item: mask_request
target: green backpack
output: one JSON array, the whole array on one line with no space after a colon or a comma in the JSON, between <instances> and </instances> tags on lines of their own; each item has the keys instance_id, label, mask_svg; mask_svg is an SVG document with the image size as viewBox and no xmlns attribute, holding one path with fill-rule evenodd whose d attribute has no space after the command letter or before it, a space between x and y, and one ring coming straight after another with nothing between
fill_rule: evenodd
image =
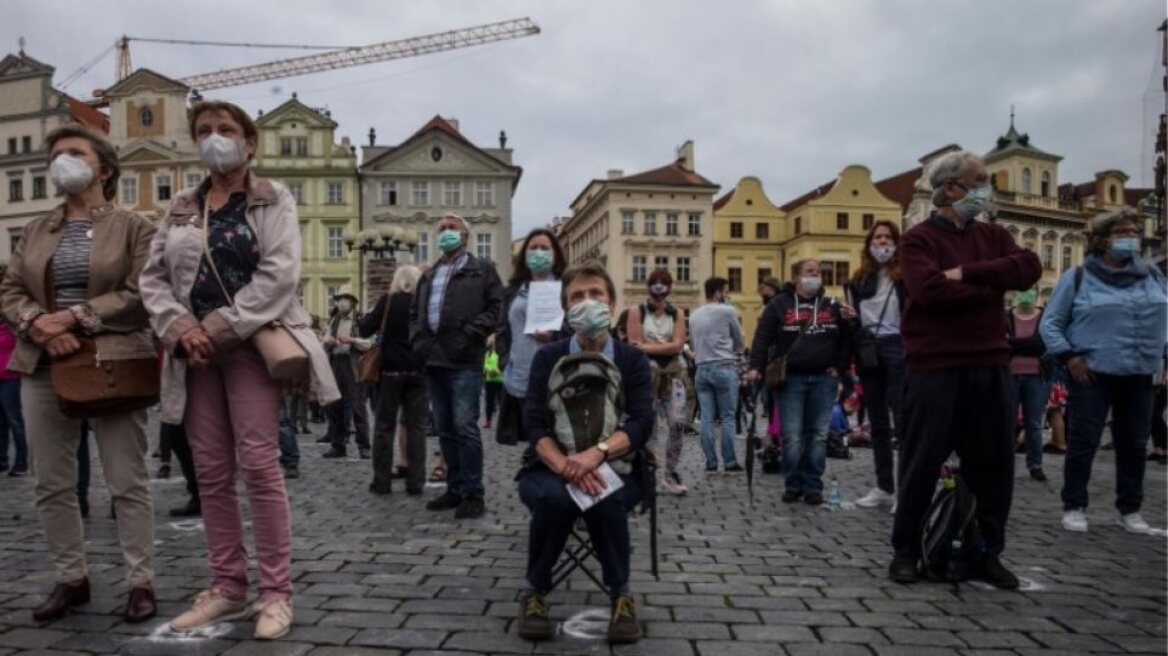
<instances>
[{"instance_id":1,"label":"green backpack","mask_svg":"<svg viewBox=\"0 0 1168 656\"><path fill-rule=\"evenodd\" d=\"M619 368L603 354L592 352L579 352L564 357L557 363L550 374L547 407L550 425L557 440L567 455L585 451L610 436L620 427L623 409L622 380ZM626 475L631 474L633 453L608 462L617 474Z\"/></svg>"}]
</instances>

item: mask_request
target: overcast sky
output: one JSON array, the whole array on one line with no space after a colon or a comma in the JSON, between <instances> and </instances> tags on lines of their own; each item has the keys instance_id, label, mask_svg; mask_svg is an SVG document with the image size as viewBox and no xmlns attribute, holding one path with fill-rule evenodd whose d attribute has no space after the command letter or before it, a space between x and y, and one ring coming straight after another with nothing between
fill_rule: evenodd
<instances>
[{"instance_id":1,"label":"overcast sky","mask_svg":"<svg viewBox=\"0 0 1168 656\"><path fill-rule=\"evenodd\" d=\"M9 0L3 3L0 42L11 53L24 35L28 54L56 67L59 81L96 56L123 33L143 37L339 45L360 45L526 16L541 25L543 34L500 44L210 92L254 111L272 109L298 90L301 101L329 108L344 134L364 145L369 127L376 127L379 143L400 143L435 114L459 118L463 134L480 145L493 146L504 129L524 174L514 199L515 234L569 212L567 205L588 181L616 167L630 173L666 165L684 140L695 140L697 170L729 191L743 175L758 175L771 199L779 205L831 179L848 163L865 164L877 180L913 167L920 156L951 141L983 153L1007 130L1010 104L1016 105L1018 127L1041 149L1064 156L1059 182L1086 182L1099 170L1120 169L1131 175L1130 185L1151 186L1152 131L1162 108L1159 23L1165 18L1165 0L744 0L701 2L686 0L491 1L273 0L179 2ZM133 44L133 64L177 77L291 56L302 52L144 44ZM112 54L66 90L80 98L115 81Z\"/></svg>"}]
</instances>

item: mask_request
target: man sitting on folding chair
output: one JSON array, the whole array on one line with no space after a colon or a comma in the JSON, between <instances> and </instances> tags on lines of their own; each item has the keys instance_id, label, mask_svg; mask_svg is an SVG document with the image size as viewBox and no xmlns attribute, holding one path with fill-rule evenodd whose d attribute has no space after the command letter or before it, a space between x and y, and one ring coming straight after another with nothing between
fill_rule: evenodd
<instances>
[{"instance_id":1,"label":"man sitting on folding chair","mask_svg":"<svg viewBox=\"0 0 1168 656\"><path fill-rule=\"evenodd\" d=\"M610 338L608 331L616 295L614 283L599 262L587 262L569 269L562 275L562 299L574 337L546 345L538 351L532 363L525 414L530 444L518 479L520 499L532 511L526 584L521 599L517 625L519 635L530 640L547 640L555 634L545 597L553 587L553 572L577 519L583 517L613 605L607 640L613 643L635 642L641 635L634 602L629 593L630 553L628 514L646 492L640 473L647 465L644 447L654 428L650 365L640 350Z\"/></svg>"}]
</instances>

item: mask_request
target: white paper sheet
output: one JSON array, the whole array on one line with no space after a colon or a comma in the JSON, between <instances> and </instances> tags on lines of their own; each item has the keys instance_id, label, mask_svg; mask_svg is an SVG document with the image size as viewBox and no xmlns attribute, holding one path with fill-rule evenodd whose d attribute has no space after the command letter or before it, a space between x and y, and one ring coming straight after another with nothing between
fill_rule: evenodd
<instances>
[{"instance_id":1,"label":"white paper sheet","mask_svg":"<svg viewBox=\"0 0 1168 656\"><path fill-rule=\"evenodd\" d=\"M623 487L623 482L617 473L606 463L602 463L596 470L605 482L605 488L598 494L594 496L590 495L583 490L570 483L567 486L567 490L582 512L587 510Z\"/></svg>"},{"instance_id":2,"label":"white paper sheet","mask_svg":"<svg viewBox=\"0 0 1168 656\"><path fill-rule=\"evenodd\" d=\"M534 281L529 284L527 303L526 321L524 334L532 334L538 331L544 331L553 332L561 329L564 321L564 312L561 300L561 293L562 287L560 281Z\"/></svg>"}]
</instances>

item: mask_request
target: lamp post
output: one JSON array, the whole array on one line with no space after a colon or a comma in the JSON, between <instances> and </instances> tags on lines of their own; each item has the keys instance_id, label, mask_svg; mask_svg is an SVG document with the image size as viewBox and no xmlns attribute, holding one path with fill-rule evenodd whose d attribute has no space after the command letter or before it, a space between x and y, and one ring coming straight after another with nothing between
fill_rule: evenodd
<instances>
[{"instance_id":1,"label":"lamp post","mask_svg":"<svg viewBox=\"0 0 1168 656\"><path fill-rule=\"evenodd\" d=\"M415 232L394 226L383 227L344 235L344 241L350 253L357 251L363 263L368 254L368 266L364 267L366 279L364 284L365 298L371 303L382 295L388 292L397 264L398 254L406 252L413 253L417 243L417 236Z\"/></svg>"}]
</instances>

